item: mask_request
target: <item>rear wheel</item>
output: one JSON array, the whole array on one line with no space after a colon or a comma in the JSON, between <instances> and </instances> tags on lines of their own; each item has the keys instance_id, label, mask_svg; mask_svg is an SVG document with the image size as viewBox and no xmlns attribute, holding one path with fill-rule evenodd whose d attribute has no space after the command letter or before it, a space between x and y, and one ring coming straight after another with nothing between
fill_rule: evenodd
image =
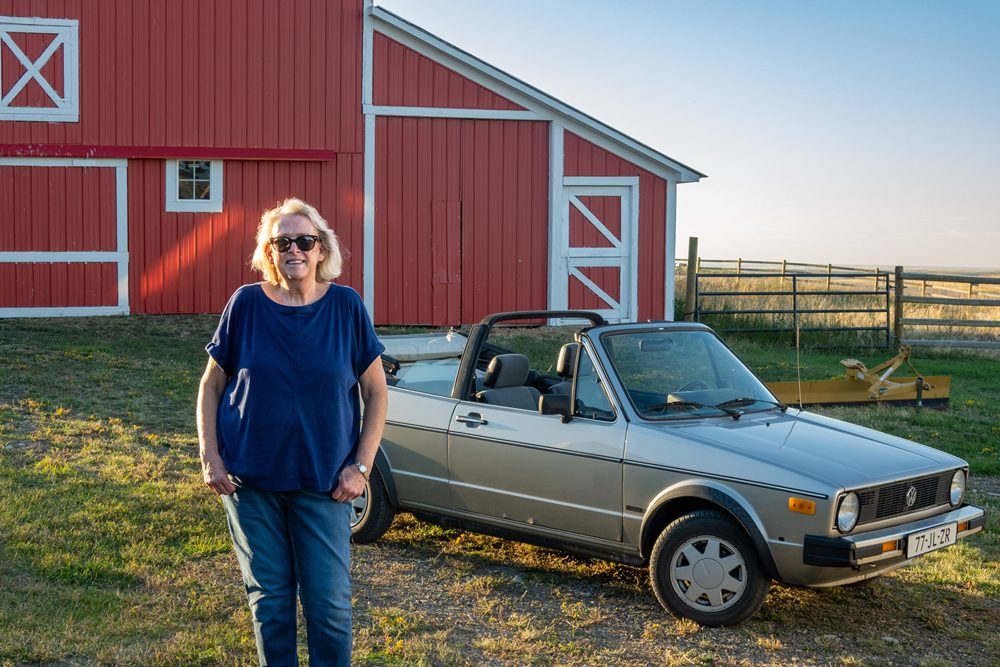
<instances>
[{"instance_id":1,"label":"rear wheel","mask_svg":"<svg viewBox=\"0 0 1000 667\"><path fill-rule=\"evenodd\" d=\"M753 615L762 604L771 582L763 572L758 557L743 530L720 512L713 510L699 510L675 519L659 536L651 553L650 572L652 586L660 603L675 616L689 618L705 626L723 626L736 625Z\"/></svg>"},{"instance_id":2,"label":"rear wheel","mask_svg":"<svg viewBox=\"0 0 1000 667\"><path fill-rule=\"evenodd\" d=\"M389 528L395 515L395 510L390 503L380 471L374 466L364 491L361 496L351 501L353 511L351 522L352 542L361 544L373 542L382 536Z\"/></svg>"}]
</instances>

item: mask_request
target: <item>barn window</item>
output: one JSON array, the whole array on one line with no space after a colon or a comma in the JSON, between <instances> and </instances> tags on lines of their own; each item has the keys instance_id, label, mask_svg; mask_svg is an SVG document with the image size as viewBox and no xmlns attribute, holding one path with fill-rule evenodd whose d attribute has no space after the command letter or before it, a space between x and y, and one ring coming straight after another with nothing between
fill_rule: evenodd
<instances>
[{"instance_id":1,"label":"barn window","mask_svg":"<svg viewBox=\"0 0 1000 667\"><path fill-rule=\"evenodd\" d=\"M166 160L166 210L173 212L222 212L222 168L223 164L221 160Z\"/></svg>"},{"instance_id":2,"label":"barn window","mask_svg":"<svg viewBox=\"0 0 1000 667\"><path fill-rule=\"evenodd\" d=\"M4 63L3 77L0 83L0 120L18 121L79 122L79 49L78 20L0 16L0 62Z\"/></svg>"}]
</instances>

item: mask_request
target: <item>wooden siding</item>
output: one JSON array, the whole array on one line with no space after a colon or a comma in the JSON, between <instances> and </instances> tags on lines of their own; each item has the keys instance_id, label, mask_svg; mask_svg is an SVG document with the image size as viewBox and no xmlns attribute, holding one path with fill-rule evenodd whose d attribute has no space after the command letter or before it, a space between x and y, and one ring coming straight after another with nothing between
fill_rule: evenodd
<instances>
[{"instance_id":1,"label":"wooden siding","mask_svg":"<svg viewBox=\"0 0 1000 667\"><path fill-rule=\"evenodd\" d=\"M116 204L115 173L113 169L100 168L32 166L0 166L0 252L116 251ZM0 307L10 308L85 306L113 306L117 304L117 266L113 263L4 263L0 264Z\"/></svg>"},{"instance_id":2,"label":"wooden siding","mask_svg":"<svg viewBox=\"0 0 1000 667\"><path fill-rule=\"evenodd\" d=\"M566 176L639 176L638 248L634 250L638 253L638 320L664 318L666 221L667 185L665 180L613 154L570 132L566 132L564 142L564 172ZM582 289L579 283L571 283L570 304L591 303L591 298L581 293L574 294L574 290ZM612 284L613 280L606 275L602 275L598 285ZM596 206L602 206L601 202L592 202Z\"/></svg>"},{"instance_id":3,"label":"wooden siding","mask_svg":"<svg viewBox=\"0 0 1000 667\"><path fill-rule=\"evenodd\" d=\"M380 324L394 323L444 325L476 322L488 313L506 310L544 308L547 300L548 206L548 130L547 123L413 118L379 118L376 127L376 154L375 321Z\"/></svg>"},{"instance_id":4,"label":"wooden siding","mask_svg":"<svg viewBox=\"0 0 1000 667\"><path fill-rule=\"evenodd\" d=\"M524 110L520 106L384 35L374 33L373 102L378 105L421 107L507 110Z\"/></svg>"},{"instance_id":5,"label":"wooden siding","mask_svg":"<svg viewBox=\"0 0 1000 667\"><path fill-rule=\"evenodd\" d=\"M157 146L323 149L358 153L363 152L363 122L361 111L362 0L121 0L0 0L0 15L79 20L80 68L80 122L58 123L0 121L0 145ZM40 51L43 38L17 34L31 56ZM22 99L41 100L42 94L35 83L24 90ZM4 58L3 81L13 76ZM43 72L49 73L57 63L50 63Z\"/></svg>"},{"instance_id":6,"label":"wooden siding","mask_svg":"<svg viewBox=\"0 0 1000 667\"><path fill-rule=\"evenodd\" d=\"M341 155L334 161L320 162L225 161L223 177L226 209L219 213L169 213L164 211L164 162L157 160L129 160L129 213L130 291L133 313L219 313L235 288L242 284L259 281L261 275L250 269L249 262L261 213L286 197L297 196L316 206L338 235L344 252L344 272L337 282L361 290L363 266L363 160L361 155Z\"/></svg>"}]
</instances>

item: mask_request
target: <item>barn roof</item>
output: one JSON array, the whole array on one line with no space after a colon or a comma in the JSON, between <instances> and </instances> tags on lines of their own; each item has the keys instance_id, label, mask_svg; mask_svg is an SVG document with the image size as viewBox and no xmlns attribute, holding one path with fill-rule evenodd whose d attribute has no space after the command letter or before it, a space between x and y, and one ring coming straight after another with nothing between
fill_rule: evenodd
<instances>
[{"instance_id":1,"label":"barn roof","mask_svg":"<svg viewBox=\"0 0 1000 667\"><path fill-rule=\"evenodd\" d=\"M528 83L497 68L382 7L374 6L371 11L375 30L446 66L464 76L493 90L535 114L539 120L555 121L572 132L604 148L613 152L662 177L675 179L681 183L698 181L706 175L636 140L589 115L549 95Z\"/></svg>"}]
</instances>

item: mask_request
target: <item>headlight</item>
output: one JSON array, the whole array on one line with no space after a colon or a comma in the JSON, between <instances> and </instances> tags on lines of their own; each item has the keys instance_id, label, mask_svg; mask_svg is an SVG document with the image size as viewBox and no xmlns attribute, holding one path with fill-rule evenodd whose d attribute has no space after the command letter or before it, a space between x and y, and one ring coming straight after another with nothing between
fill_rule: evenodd
<instances>
[{"instance_id":1,"label":"headlight","mask_svg":"<svg viewBox=\"0 0 1000 667\"><path fill-rule=\"evenodd\" d=\"M963 499L966 487L966 474L964 470L957 470L954 474L951 482L950 497L951 506L958 506Z\"/></svg>"},{"instance_id":2,"label":"headlight","mask_svg":"<svg viewBox=\"0 0 1000 667\"><path fill-rule=\"evenodd\" d=\"M857 493L851 492L842 497L838 508L836 525L838 530L843 533L850 532L855 526L859 517L860 503Z\"/></svg>"}]
</instances>

